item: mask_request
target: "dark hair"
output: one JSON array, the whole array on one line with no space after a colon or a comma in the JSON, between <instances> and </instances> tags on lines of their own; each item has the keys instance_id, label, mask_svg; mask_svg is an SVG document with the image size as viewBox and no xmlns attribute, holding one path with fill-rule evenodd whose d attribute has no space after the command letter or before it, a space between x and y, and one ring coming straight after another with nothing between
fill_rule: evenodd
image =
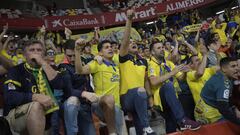
<instances>
[{"instance_id":1,"label":"dark hair","mask_svg":"<svg viewBox=\"0 0 240 135\"><path fill-rule=\"evenodd\" d=\"M150 44L149 48L151 52L155 44L159 43L163 43L158 41L154 41Z\"/></svg>"},{"instance_id":2,"label":"dark hair","mask_svg":"<svg viewBox=\"0 0 240 135\"><path fill-rule=\"evenodd\" d=\"M104 40L100 42L97 47L99 53L102 49L103 47L103 44L107 43L111 44L111 41L107 40Z\"/></svg>"},{"instance_id":3,"label":"dark hair","mask_svg":"<svg viewBox=\"0 0 240 135\"><path fill-rule=\"evenodd\" d=\"M70 39L68 40L63 44L64 48L64 51L68 50L66 49L73 50L74 50L75 46L75 40Z\"/></svg>"},{"instance_id":4,"label":"dark hair","mask_svg":"<svg viewBox=\"0 0 240 135\"><path fill-rule=\"evenodd\" d=\"M224 57L226 58L222 58L220 61L220 67L222 67L228 65L230 62L238 60L236 58L230 57Z\"/></svg>"},{"instance_id":5,"label":"dark hair","mask_svg":"<svg viewBox=\"0 0 240 135\"><path fill-rule=\"evenodd\" d=\"M208 37L207 38L205 42L207 47L208 48L212 43L216 43L216 40L214 39L214 35L218 33L213 33Z\"/></svg>"},{"instance_id":6,"label":"dark hair","mask_svg":"<svg viewBox=\"0 0 240 135\"><path fill-rule=\"evenodd\" d=\"M115 41L112 41L111 44L117 44L117 45L119 44Z\"/></svg>"},{"instance_id":7,"label":"dark hair","mask_svg":"<svg viewBox=\"0 0 240 135\"><path fill-rule=\"evenodd\" d=\"M167 40L166 41L165 40L163 44L166 45L167 42L169 42L171 46L171 42Z\"/></svg>"},{"instance_id":8,"label":"dark hair","mask_svg":"<svg viewBox=\"0 0 240 135\"><path fill-rule=\"evenodd\" d=\"M150 48L145 46L143 49L144 50L148 49Z\"/></svg>"},{"instance_id":9,"label":"dark hair","mask_svg":"<svg viewBox=\"0 0 240 135\"><path fill-rule=\"evenodd\" d=\"M24 50L28 47L34 44L40 44L44 49L44 45L41 41L37 40L28 40L30 41L26 41L24 44L23 49Z\"/></svg>"}]
</instances>

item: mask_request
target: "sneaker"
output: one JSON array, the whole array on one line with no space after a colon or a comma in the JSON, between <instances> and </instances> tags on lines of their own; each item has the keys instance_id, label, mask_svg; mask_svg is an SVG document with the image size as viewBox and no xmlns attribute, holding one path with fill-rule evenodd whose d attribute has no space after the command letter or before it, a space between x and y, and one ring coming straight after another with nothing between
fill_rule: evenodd
<instances>
[{"instance_id":1,"label":"sneaker","mask_svg":"<svg viewBox=\"0 0 240 135\"><path fill-rule=\"evenodd\" d=\"M193 130L198 130L201 126L201 124L192 120L188 119L189 118L184 118L181 123L180 126L180 130L188 130L186 129Z\"/></svg>"},{"instance_id":2,"label":"sneaker","mask_svg":"<svg viewBox=\"0 0 240 135\"><path fill-rule=\"evenodd\" d=\"M148 128L144 128L143 131L143 135L156 135L156 134L152 129L151 127L146 127Z\"/></svg>"}]
</instances>

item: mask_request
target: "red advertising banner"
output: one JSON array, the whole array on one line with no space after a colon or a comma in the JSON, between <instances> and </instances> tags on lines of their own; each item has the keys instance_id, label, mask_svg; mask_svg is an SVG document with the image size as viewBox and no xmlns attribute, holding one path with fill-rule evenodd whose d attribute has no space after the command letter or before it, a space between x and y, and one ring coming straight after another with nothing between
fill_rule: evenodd
<instances>
[{"instance_id":1,"label":"red advertising banner","mask_svg":"<svg viewBox=\"0 0 240 135\"><path fill-rule=\"evenodd\" d=\"M120 11L116 12L111 12L99 14L91 15L70 16L54 17L49 17L45 18L45 23L48 29L53 30L65 29L63 28L65 27L69 27L67 28L73 29L92 28L96 26L102 27L107 26L111 26L115 25L124 24L126 20L126 11ZM172 1L167 1L163 3L150 6L144 6L136 9L135 17L134 18L134 22L152 20L156 18L158 13L163 13L170 14L196 8L213 2L216 0L170 0Z\"/></svg>"},{"instance_id":2,"label":"red advertising banner","mask_svg":"<svg viewBox=\"0 0 240 135\"><path fill-rule=\"evenodd\" d=\"M194 9L201 6L209 4L217 0L171 0L161 4L157 4L157 8L158 8L160 12L167 12L169 14L177 12L180 12L191 9Z\"/></svg>"},{"instance_id":3,"label":"red advertising banner","mask_svg":"<svg viewBox=\"0 0 240 135\"><path fill-rule=\"evenodd\" d=\"M44 18L45 22L45 27L46 25L47 29L54 30L64 29L66 27L72 29L83 29L93 28L97 26L105 26L105 24L107 24L103 15L101 14L99 15L88 15L70 16L63 16L59 17L55 16L47 17Z\"/></svg>"},{"instance_id":4,"label":"red advertising banner","mask_svg":"<svg viewBox=\"0 0 240 135\"><path fill-rule=\"evenodd\" d=\"M67 16L54 16L44 17L43 20L39 20L35 19L29 20L14 19L14 21L10 21L9 26L10 27L30 28L35 27L35 28L40 26L44 23L46 26L48 30L63 30L66 26L70 29L87 29L92 28L97 26L99 27L112 26L122 24L124 24L126 20L126 11L119 11L117 12L110 12L99 14L89 15ZM162 3L153 5L151 6L143 6L139 8L136 9L136 11L135 16L133 21L136 22L144 21L148 21L152 20L156 18L158 13L163 13L170 14L200 7L201 6L209 4L217 0L169 0L171 1L166 1ZM9 21L2 21L2 19L0 19L0 25L4 24Z\"/></svg>"},{"instance_id":5,"label":"red advertising banner","mask_svg":"<svg viewBox=\"0 0 240 135\"><path fill-rule=\"evenodd\" d=\"M36 29L39 27L42 27L40 26L44 25L44 21L42 19L36 18L27 18L11 19L6 19L0 18L0 26L2 26L6 25L7 22L10 29L19 29L24 30L29 29L27 30L31 29L35 30Z\"/></svg>"}]
</instances>

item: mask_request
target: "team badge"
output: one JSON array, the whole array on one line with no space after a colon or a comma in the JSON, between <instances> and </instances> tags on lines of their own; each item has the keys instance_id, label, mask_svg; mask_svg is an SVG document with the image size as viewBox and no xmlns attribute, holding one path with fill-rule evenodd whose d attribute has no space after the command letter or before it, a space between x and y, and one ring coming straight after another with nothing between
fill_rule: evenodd
<instances>
[{"instance_id":1,"label":"team badge","mask_svg":"<svg viewBox=\"0 0 240 135\"><path fill-rule=\"evenodd\" d=\"M230 82L227 80L224 81L224 85L228 90L230 87Z\"/></svg>"},{"instance_id":2,"label":"team badge","mask_svg":"<svg viewBox=\"0 0 240 135\"><path fill-rule=\"evenodd\" d=\"M8 83L8 90L16 90L16 88L14 84L12 83Z\"/></svg>"},{"instance_id":3,"label":"team badge","mask_svg":"<svg viewBox=\"0 0 240 135\"><path fill-rule=\"evenodd\" d=\"M224 90L224 93L223 98L228 99L229 99L229 95L230 93L229 89L225 89L227 90Z\"/></svg>"},{"instance_id":4,"label":"team badge","mask_svg":"<svg viewBox=\"0 0 240 135\"><path fill-rule=\"evenodd\" d=\"M153 74L154 73L154 69L152 68L148 69L150 70L150 74Z\"/></svg>"}]
</instances>

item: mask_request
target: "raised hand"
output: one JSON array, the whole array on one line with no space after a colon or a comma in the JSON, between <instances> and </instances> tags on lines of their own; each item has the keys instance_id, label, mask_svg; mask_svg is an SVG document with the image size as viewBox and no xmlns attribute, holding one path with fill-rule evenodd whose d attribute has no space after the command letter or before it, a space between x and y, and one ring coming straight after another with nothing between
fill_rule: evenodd
<instances>
[{"instance_id":1,"label":"raised hand","mask_svg":"<svg viewBox=\"0 0 240 135\"><path fill-rule=\"evenodd\" d=\"M3 26L3 32L5 32L6 33L8 29L8 23L5 23L7 24Z\"/></svg>"},{"instance_id":2,"label":"raised hand","mask_svg":"<svg viewBox=\"0 0 240 135\"><path fill-rule=\"evenodd\" d=\"M132 20L135 15L135 10L134 9L131 9L127 10L127 18L130 20Z\"/></svg>"},{"instance_id":3,"label":"raised hand","mask_svg":"<svg viewBox=\"0 0 240 135\"><path fill-rule=\"evenodd\" d=\"M77 51L81 51L82 47L86 45L86 41L84 39L80 38L79 39L75 41L75 50Z\"/></svg>"},{"instance_id":4,"label":"raised hand","mask_svg":"<svg viewBox=\"0 0 240 135\"><path fill-rule=\"evenodd\" d=\"M173 71L173 75L177 74L177 73L182 71L186 68L185 65L186 64L182 64L177 66L173 69L172 73Z\"/></svg>"},{"instance_id":5,"label":"raised hand","mask_svg":"<svg viewBox=\"0 0 240 135\"><path fill-rule=\"evenodd\" d=\"M97 32L101 31L100 30L100 28L98 27L94 27L94 31Z\"/></svg>"},{"instance_id":6,"label":"raised hand","mask_svg":"<svg viewBox=\"0 0 240 135\"><path fill-rule=\"evenodd\" d=\"M46 32L46 28L43 24L42 27L40 29L40 33L45 34Z\"/></svg>"},{"instance_id":7,"label":"raised hand","mask_svg":"<svg viewBox=\"0 0 240 135\"><path fill-rule=\"evenodd\" d=\"M72 34L72 32L69 28L65 27L65 31L64 32L66 36L71 36Z\"/></svg>"}]
</instances>

